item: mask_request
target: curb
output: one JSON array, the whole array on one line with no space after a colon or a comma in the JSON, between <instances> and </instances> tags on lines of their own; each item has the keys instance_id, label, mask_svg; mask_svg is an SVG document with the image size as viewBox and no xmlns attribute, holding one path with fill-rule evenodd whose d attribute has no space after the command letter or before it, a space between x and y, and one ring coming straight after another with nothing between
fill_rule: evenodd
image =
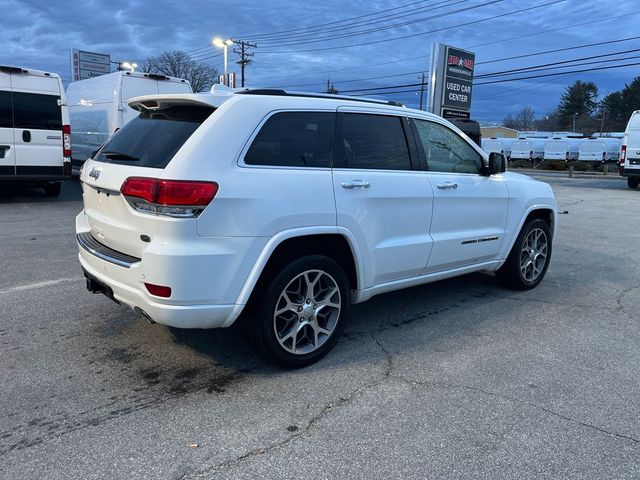
<instances>
[{"instance_id":1,"label":"curb","mask_svg":"<svg viewBox=\"0 0 640 480\"><path fill-rule=\"evenodd\" d=\"M577 179L592 179L615 180L623 180L626 178L620 175L612 173L605 176L601 174L574 172L574 177L569 177L568 171L541 170L517 168L515 169L508 170L508 172L547 176L556 178Z\"/></svg>"}]
</instances>

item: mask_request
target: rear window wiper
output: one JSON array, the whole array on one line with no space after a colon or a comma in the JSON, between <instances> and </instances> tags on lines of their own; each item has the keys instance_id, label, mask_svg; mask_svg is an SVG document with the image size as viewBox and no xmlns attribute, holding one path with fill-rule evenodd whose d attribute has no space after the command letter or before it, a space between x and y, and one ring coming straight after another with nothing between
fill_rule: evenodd
<instances>
[{"instance_id":1,"label":"rear window wiper","mask_svg":"<svg viewBox=\"0 0 640 480\"><path fill-rule=\"evenodd\" d=\"M124 153L112 151L106 151L101 153L106 157L111 160L137 161L141 160L137 157L129 155Z\"/></svg>"}]
</instances>

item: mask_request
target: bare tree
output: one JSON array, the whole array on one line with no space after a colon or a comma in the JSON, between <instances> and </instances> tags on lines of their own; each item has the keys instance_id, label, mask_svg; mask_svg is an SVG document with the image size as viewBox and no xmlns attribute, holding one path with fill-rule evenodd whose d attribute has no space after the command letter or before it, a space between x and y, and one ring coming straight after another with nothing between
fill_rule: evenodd
<instances>
[{"instance_id":1,"label":"bare tree","mask_svg":"<svg viewBox=\"0 0 640 480\"><path fill-rule=\"evenodd\" d=\"M534 111L531 106L525 106L516 114L515 118L516 122L521 130L528 130L532 128L533 124L535 118Z\"/></svg>"},{"instance_id":2,"label":"bare tree","mask_svg":"<svg viewBox=\"0 0 640 480\"><path fill-rule=\"evenodd\" d=\"M218 72L215 68L201 63L194 60L184 52L180 51L168 51L156 57L149 57L142 63L140 68L145 72L166 75L185 79L189 81L194 92L201 92L210 89Z\"/></svg>"},{"instance_id":3,"label":"bare tree","mask_svg":"<svg viewBox=\"0 0 640 480\"><path fill-rule=\"evenodd\" d=\"M507 114L507 116L502 120L502 124L503 126L508 128L517 129L518 127L516 119L514 118L512 114Z\"/></svg>"}]
</instances>

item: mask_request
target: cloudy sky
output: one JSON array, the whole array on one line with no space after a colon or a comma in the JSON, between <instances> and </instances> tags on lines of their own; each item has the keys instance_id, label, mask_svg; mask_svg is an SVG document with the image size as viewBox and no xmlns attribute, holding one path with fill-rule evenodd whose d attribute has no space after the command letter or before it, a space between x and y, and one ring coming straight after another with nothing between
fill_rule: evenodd
<instances>
[{"instance_id":1,"label":"cloudy sky","mask_svg":"<svg viewBox=\"0 0 640 480\"><path fill-rule=\"evenodd\" d=\"M0 39L0 63L58 72L67 82L70 77L70 48L111 54L112 59L139 61L167 50L184 50L199 60L222 69L220 50L211 46L211 38L217 36L258 42L253 64L247 70L248 86L289 87L294 90L323 91L329 78L340 91L416 84L421 71L428 71L431 43L442 42L476 52L476 75L544 65L543 70L517 76L541 75L640 62L640 38L581 48L575 47L639 36L640 4L637 0L412 0L350 0L299 1L287 0L255 1L148 0L28 1L0 0L3 22ZM496 121L528 104L540 117L555 107L565 86L578 79L595 81L602 95L619 89L640 73L640 65L474 86L472 116L485 122ZM419 97L414 86L381 92L379 96L400 101L417 108ZM566 50L521 58L512 57L560 49ZM490 80L514 78L513 74ZM238 67L230 63L230 71Z\"/></svg>"}]
</instances>

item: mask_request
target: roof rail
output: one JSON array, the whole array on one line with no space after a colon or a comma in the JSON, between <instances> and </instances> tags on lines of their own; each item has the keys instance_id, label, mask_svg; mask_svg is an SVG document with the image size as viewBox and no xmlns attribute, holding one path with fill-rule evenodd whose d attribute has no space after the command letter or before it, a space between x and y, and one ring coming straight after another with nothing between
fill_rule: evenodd
<instances>
[{"instance_id":1,"label":"roof rail","mask_svg":"<svg viewBox=\"0 0 640 480\"><path fill-rule=\"evenodd\" d=\"M248 89L248 90L236 92L236 94L249 95L287 96L293 97L312 98L334 99L368 103L388 105L402 107L406 106L399 102L375 99L367 99L360 97L354 97L342 95L304 92L290 92L280 89Z\"/></svg>"}]
</instances>

